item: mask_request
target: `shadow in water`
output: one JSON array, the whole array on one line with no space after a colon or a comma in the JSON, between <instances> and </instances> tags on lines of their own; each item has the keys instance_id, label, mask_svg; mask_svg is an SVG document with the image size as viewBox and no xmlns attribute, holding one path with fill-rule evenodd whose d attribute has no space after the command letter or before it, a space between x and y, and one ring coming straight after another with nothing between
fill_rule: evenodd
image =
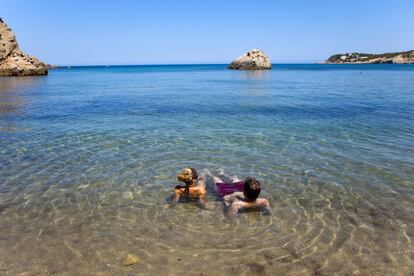
<instances>
[{"instance_id":1,"label":"shadow in water","mask_svg":"<svg viewBox=\"0 0 414 276\"><path fill-rule=\"evenodd\" d=\"M7 119L0 123L0 132L14 132L18 131L25 130L16 126L13 119L14 118L13 114L17 114L28 102L30 102L31 97L27 97L27 92L33 89L33 87L37 86L44 81L45 77L40 77L38 76L34 77L27 76L23 77L0 77L0 119L5 117L11 114L11 120Z\"/></svg>"},{"instance_id":2,"label":"shadow in water","mask_svg":"<svg viewBox=\"0 0 414 276\"><path fill-rule=\"evenodd\" d=\"M241 77L245 79L257 79L255 80L267 79L269 74L268 70L241 70Z\"/></svg>"},{"instance_id":3,"label":"shadow in water","mask_svg":"<svg viewBox=\"0 0 414 276\"><path fill-rule=\"evenodd\" d=\"M5 113L16 111L20 109L24 105L24 101L28 97L23 97L23 93L28 90L42 82L44 78L39 76L33 77L27 76L25 77L2 77L0 83L0 116Z\"/></svg>"}]
</instances>

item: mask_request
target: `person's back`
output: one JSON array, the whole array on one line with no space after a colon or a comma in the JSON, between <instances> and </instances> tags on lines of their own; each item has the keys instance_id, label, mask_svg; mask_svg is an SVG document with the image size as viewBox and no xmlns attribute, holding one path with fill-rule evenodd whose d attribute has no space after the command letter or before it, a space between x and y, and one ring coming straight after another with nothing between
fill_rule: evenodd
<instances>
[{"instance_id":1,"label":"person's back","mask_svg":"<svg viewBox=\"0 0 414 276\"><path fill-rule=\"evenodd\" d=\"M205 199L206 191L204 183L204 179L198 180L198 175L197 171L193 168L185 168L177 175L177 179L185 183L185 186L179 186L181 185L176 186L174 192L174 196L170 206L172 207L176 205L179 200L181 196L185 196L190 199L198 199L201 207L206 208L206 203Z\"/></svg>"},{"instance_id":2,"label":"person's back","mask_svg":"<svg viewBox=\"0 0 414 276\"><path fill-rule=\"evenodd\" d=\"M258 198L261 191L261 185L259 181L254 178L249 176L244 181L243 193L244 197L242 197L239 195L233 196L232 200L227 212L229 216L233 216L241 210L246 209L259 208L263 208L266 213L270 214L271 210L270 205L267 199L263 198Z\"/></svg>"}]
</instances>

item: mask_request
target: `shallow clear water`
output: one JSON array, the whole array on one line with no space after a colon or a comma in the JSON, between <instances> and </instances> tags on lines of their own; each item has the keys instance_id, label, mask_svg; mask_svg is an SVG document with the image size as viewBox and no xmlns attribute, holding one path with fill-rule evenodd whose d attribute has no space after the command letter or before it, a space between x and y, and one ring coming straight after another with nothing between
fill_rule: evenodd
<instances>
[{"instance_id":1,"label":"shallow clear water","mask_svg":"<svg viewBox=\"0 0 414 276\"><path fill-rule=\"evenodd\" d=\"M414 273L414 65L275 65L272 71L251 72L226 70L224 65L79 67L54 70L46 77L0 78L0 272L12 275L25 272L36 274L125 274L138 272L142 274L262 274L289 273L296 274L369 273ZM218 169L243 177L251 175L262 181L262 196L268 198L273 209L271 217L249 211L230 222L223 214L223 205L214 193L212 180L208 179L208 200L216 208L202 211L194 202L183 202L171 209L163 207L170 201L177 171L186 166L193 166L200 171L207 167L214 175ZM122 266L122 259L129 252L142 258L139 264L126 268Z\"/></svg>"}]
</instances>

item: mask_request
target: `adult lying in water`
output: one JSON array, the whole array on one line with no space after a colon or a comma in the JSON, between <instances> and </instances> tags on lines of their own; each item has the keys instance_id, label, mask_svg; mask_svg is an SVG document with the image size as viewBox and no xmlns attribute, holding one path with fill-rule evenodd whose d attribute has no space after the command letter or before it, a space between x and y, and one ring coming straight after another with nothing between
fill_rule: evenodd
<instances>
[{"instance_id":1,"label":"adult lying in water","mask_svg":"<svg viewBox=\"0 0 414 276\"><path fill-rule=\"evenodd\" d=\"M205 195L206 197L205 177L198 179L198 175L197 171L193 168L185 168L180 172L178 173L177 178L180 181L184 182L185 186L180 185L176 186L174 192L174 196L170 206L171 207L175 206L179 200L182 195L190 199L198 199L199 203L202 208L207 209Z\"/></svg>"},{"instance_id":2,"label":"adult lying in water","mask_svg":"<svg viewBox=\"0 0 414 276\"><path fill-rule=\"evenodd\" d=\"M226 214L229 217L234 217L239 211L248 209L259 208L263 210L265 214L271 214L271 208L269 203L267 199L263 198L258 198L261 191L261 185L259 181L252 177L248 176L244 181L240 180L237 176L232 177L232 183L226 183L218 177L214 176L214 181L216 184L216 189L217 191L223 199L226 206L227 207Z\"/></svg>"}]
</instances>

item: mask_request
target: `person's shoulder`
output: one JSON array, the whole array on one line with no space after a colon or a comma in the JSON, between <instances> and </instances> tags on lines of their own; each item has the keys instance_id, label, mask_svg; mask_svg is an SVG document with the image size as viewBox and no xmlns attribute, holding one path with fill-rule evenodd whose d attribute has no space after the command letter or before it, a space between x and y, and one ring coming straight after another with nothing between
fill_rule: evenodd
<instances>
[{"instance_id":1,"label":"person's shoulder","mask_svg":"<svg viewBox=\"0 0 414 276\"><path fill-rule=\"evenodd\" d=\"M263 198L257 198L255 201L251 202L245 202L244 207L247 208L258 208L265 207L269 206L269 203L267 199Z\"/></svg>"},{"instance_id":2,"label":"person's shoulder","mask_svg":"<svg viewBox=\"0 0 414 276\"><path fill-rule=\"evenodd\" d=\"M204 195L206 194L206 190L205 187L199 186L192 186L194 187L190 187L190 193L194 194L195 195Z\"/></svg>"}]
</instances>

